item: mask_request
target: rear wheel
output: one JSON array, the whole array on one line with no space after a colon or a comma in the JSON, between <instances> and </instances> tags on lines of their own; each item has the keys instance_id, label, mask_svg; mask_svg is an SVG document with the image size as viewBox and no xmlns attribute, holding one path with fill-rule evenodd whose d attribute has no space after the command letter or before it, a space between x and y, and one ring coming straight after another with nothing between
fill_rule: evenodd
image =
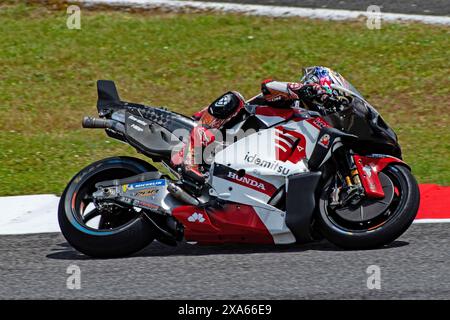
<instances>
[{"instance_id":1,"label":"rear wheel","mask_svg":"<svg viewBox=\"0 0 450 320\"><path fill-rule=\"evenodd\" d=\"M94 205L92 194L97 190L95 186L96 182L129 177L140 173L157 170L152 166L139 159L127 157L114 157L98 161L81 170L69 183L60 199L58 215L59 224L62 232L67 241L77 250L89 256L107 258L125 256L137 252L152 242L154 238L152 227L139 212L132 208L120 207L114 205L107 209L99 209Z\"/></svg>"},{"instance_id":2,"label":"rear wheel","mask_svg":"<svg viewBox=\"0 0 450 320\"><path fill-rule=\"evenodd\" d=\"M391 164L378 174L385 194L384 199L364 199L356 205L351 205L337 209L330 206L330 195L334 180L330 181L325 187L320 200L320 212L318 223L321 233L331 242L342 248L355 249L366 249L379 247L391 243L407 230L413 221L417 213L419 205L419 189L416 181L409 169L402 165Z\"/></svg>"}]
</instances>

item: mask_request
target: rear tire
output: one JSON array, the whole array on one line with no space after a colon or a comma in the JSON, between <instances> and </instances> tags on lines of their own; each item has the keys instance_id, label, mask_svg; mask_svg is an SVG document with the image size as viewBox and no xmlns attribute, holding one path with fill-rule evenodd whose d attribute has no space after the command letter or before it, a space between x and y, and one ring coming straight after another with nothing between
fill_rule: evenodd
<instances>
[{"instance_id":1,"label":"rear tire","mask_svg":"<svg viewBox=\"0 0 450 320\"><path fill-rule=\"evenodd\" d=\"M399 193L397 206L388 213L384 213L386 216L386 221L382 222L379 226L372 227L365 230L354 230L336 222L328 205L330 181L325 187L320 200L320 212L318 220L318 226L320 231L324 236L328 240L339 247L347 249L367 249L376 248L390 243L399 237L405 232L415 219L419 206L420 197L418 185L415 179L408 168L402 165L397 164L393 164L386 167L383 171L396 186Z\"/></svg>"},{"instance_id":2,"label":"rear tire","mask_svg":"<svg viewBox=\"0 0 450 320\"><path fill-rule=\"evenodd\" d=\"M98 161L81 170L70 182L60 198L58 214L59 225L65 238L75 249L88 256L100 258L109 258L126 256L141 250L154 240L154 230L142 215L132 215L128 222L128 215L123 225L116 225L112 228L98 229L91 228L82 221L82 212L78 209L80 201L85 201L79 198L95 190L95 183L111 179L119 179L150 171L157 171L153 166L139 159L128 157L113 157Z\"/></svg>"}]
</instances>

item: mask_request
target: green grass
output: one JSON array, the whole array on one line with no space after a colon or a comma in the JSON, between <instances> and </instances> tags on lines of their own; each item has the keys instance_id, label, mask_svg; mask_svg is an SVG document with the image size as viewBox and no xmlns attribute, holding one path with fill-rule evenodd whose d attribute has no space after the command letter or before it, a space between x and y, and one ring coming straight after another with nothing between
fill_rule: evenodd
<instances>
[{"instance_id":1,"label":"green grass","mask_svg":"<svg viewBox=\"0 0 450 320\"><path fill-rule=\"evenodd\" d=\"M297 80L301 67L320 64L331 67L344 75L374 104L398 134L407 161L420 182L450 183L449 74L449 28L416 24L383 24L381 30L368 30L363 22L330 22L214 14L193 14L128 13L116 11L82 11L82 30L66 29L64 9L51 11L43 7L12 4L0 7L0 195L39 193L60 193L69 179L84 166L95 160L112 155L136 155L132 148L108 139L103 131L82 130L79 125L82 115L96 115L96 79L115 79L122 99L130 101L165 106L190 115L228 89L235 89L248 96L258 93L260 81L267 77L290 81Z\"/></svg>"}]
</instances>

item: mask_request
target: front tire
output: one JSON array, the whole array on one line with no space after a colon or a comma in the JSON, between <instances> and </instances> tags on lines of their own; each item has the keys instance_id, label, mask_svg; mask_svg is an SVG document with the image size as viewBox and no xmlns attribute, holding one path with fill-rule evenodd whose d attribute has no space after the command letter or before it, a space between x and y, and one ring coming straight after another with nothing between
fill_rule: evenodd
<instances>
[{"instance_id":1,"label":"front tire","mask_svg":"<svg viewBox=\"0 0 450 320\"><path fill-rule=\"evenodd\" d=\"M391 164L385 168L382 172L392 183L394 187L394 194L388 208L371 221L366 221L363 223L347 222L339 217L329 206L329 197L331 181L325 186L319 203L320 211L318 219L318 226L320 231L324 236L328 240L339 247L347 249L368 249L380 247L388 244L395 240L407 230L414 220L418 211L420 198L419 189L416 181L409 169L402 165L396 164Z\"/></svg>"},{"instance_id":2,"label":"front tire","mask_svg":"<svg viewBox=\"0 0 450 320\"><path fill-rule=\"evenodd\" d=\"M129 177L141 173L156 170L153 166L139 159L128 157L113 157L98 161L81 170L70 182L60 198L58 214L59 225L64 236L70 245L80 252L92 257L103 258L109 258L126 256L141 250L154 240L154 231L151 226L142 215L124 209L108 219L103 213L93 212L100 217L97 228L88 225L84 217L96 210L95 208L86 213L92 193L96 190L95 186L96 182Z\"/></svg>"}]
</instances>

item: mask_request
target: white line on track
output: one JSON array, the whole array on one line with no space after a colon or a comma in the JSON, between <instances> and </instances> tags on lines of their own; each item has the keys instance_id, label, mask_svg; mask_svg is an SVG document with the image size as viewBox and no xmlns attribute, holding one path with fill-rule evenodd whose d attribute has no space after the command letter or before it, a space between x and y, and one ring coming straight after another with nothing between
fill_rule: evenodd
<instances>
[{"instance_id":1,"label":"white line on track","mask_svg":"<svg viewBox=\"0 0 450 320\"><path fill-rule=\"evenodd\" d=\"M18 196L0 197L0 234L22 234L35 233L60 232L59 225L57 219L57 210L59 201L59 197L49 194L43 195L34 195Z\"/></svg>"},{"instance_id":2,"label":"white line on track","mask_svg":"<svg viewBox=\"0 0 450 320\"><path fill-rule=\"evenodd\" d=\"M34 195L18 196L0 197L0 235L15 234L48 233L46 232L61 232L57 220L57 210L59 201L59 197L49 194L44 195ZM450 219L418 219L413 222L419 224L430 223L450 223Z\"/></svg>"},{"instance_id":3,"label":"white line on track","mask_svg":"<svg viewBox=\"0 0 450 320\"><path fill-rule=\"evenodd\" d=\"M365 11L358 11L334 9L321 9L281 6L276 6L256 5L212 2L190 1L154 0L78 0L79 2L87 4L98 4L116 6L123 6L153 9L160 8L173 11L182 11L188 9L195 9L201 11L220 11L234 13L239 13L249 15L277 17L299 17L328 20L353 20L362 17L373 16L373 13L369 13ZM380 12L382 21L394 22L403 21L418 22L427 24L450 25L450 17L444 16L421 15L392 13L386 13Z\"/></svg>"},{"instance_id":4,"label":"white line on track","mask_svg":"<svg viewBox=\"0 0 450 320\"><path fill-rule=\"evenodd\" d=\"M417 224L430 223L450 223L450 219L417 219L413 222Z\"/></svg>"}]
</instances>

